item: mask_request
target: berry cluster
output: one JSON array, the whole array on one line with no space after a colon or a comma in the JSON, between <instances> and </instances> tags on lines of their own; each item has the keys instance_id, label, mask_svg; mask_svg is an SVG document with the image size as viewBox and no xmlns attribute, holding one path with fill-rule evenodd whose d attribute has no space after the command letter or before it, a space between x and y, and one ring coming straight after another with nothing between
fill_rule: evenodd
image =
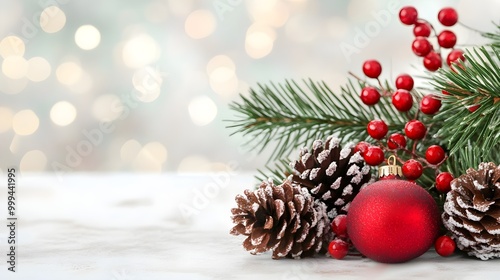
<instances>
[{"instance_id":1,"label":"berry cluster","mask_svg":"<svg viewBox=\"0 0 500 280\"><path fill-rule=\"evenodd\" d=\"M450 190L450 183L453 177L449 172L444 172L438 173L439 166L445 161L447 157L444 149L438 145L430 145L425 152L425 156L419 156L416 152L417 143L427 136L428 129L424 123L418 119L418 112L415 117L411 117L408 113L409 120L405 125L403 133L399 132L395 132L389 135L389 126L382 120L373 120L368 123L366 129L371 138L378 141L378 145L371 145L366 142L361 142L357 144L356 149L363 157L368 165L375 166L380 165L386 160L385 153L387 152L395 154L397 156L397 152L402 151L411 158L405 161L398 157L397 158L403 163L402 170L405 177L409 180L416 180L423 174L424 168L431 168L436 170L436 189L441 192L446 192ZM364 62L362 69L364 74L370 78L376 79L381 88L380 90L373 86L365 86L362 90L360 96L363 103L370 106L376 105L382 97L390 97L392 101L392 105L399 111L403 113L407 113L414 107L416 100L415 94L412 94L414 84L414 80L410 75L406 74L399 75L395 81L396 90L384 89L378 79L382 71L382 66L377 60L369 60ZM432 115L438 112L441 107L441 102L434 94L428 94L419 101L419 112L428 115ZM413 140L412 150L407 148L407 144L408 140Z\"/></svg>"},{"instance_id":2,"label":"berry cluster","mask_svg":"<svg viewBox=\"0 0 500 280\"><path fill-rule=\"evenodd\" d=\"M446 63L450 66L459 59L463 61L465 60L462 50L454 48L457 41L457 36L452 30L443 30L439 33L437 33L433 26L428 21L418 17L418 12L413 6L407 6L400 9L399 16L401 22L406 25L413 25L413 31L415 38L412 44L412 49L415 55L423 58L423 64L426 69L430 71L435 71L441 68L443 59L441 52L441 48L447 49L451 49L451 50L446 57ZM443 26L450 27L454 25L458 22L458 14L454 8L447 7L440 10L438 14L438 20ZM429 40L431 37L437 39L438 46L435 50L433 45Z\"/></svg>"},{"instance_id":3,"label":"berry cluster","mask_svg":"<svg viewBox=\"0 0 500 280\"><path fill-rule=\"evenodd\" d=\"M335 239L330 242L328 247L328 251L331 256L336 259L343 259L349 252L349 250L352 245L348 237L347 230L347 216L343 214L335 217L331 225L331 229L335 236Z\"/></svg>"}]
</instances>

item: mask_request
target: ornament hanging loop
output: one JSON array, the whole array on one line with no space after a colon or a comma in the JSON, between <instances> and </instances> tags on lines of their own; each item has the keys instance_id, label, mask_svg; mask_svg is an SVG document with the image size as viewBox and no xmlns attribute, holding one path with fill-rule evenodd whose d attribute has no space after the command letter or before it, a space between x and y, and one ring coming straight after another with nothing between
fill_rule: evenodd
<instances>
[{"instance_id":1,"label":"ornament hanging loop","mask_svg":"<svg viewBox=\"0 0 500 280\"><path fill-rule=\"evenodd\" d=\"M387 161L388 165L380 167L378 170L379 176L379 178L388 177L394 177L398 176L401 177L403 176L402 172L402 168L398 165L397 164L397 160L395 155L391 155L388 159Z\"/></svg>"}]
</instances>

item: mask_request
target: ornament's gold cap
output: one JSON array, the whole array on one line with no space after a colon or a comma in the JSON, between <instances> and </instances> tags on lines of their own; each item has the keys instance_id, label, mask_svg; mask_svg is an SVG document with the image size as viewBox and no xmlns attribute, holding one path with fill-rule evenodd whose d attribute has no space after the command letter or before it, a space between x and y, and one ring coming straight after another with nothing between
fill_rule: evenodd
<instances>
[{"instance_id":1,"label":"ornament's gold cap","mask_svg":"<svg viewBox=\"0 0 500 280\"><path fill-rule=\"evenodd\" d=\"M379 166L378 173L378 174L380 178L385 177L391 175L397 175L401 177L403 176L402 172L402 168L398 165L397 164L396 157L393 155L388 158L388 165L380 167Z\"/></svg>"}]
</instances>

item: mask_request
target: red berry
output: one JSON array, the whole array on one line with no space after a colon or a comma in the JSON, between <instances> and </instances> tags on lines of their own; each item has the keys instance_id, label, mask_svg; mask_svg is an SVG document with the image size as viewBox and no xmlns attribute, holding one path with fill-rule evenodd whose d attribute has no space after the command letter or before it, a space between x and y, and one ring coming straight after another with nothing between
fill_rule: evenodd
<instances>
[{"instance_id":1,"label":"red berry","mask_svg":"<svg viewBox=\"0 0 500 280\"><path fill-rule=\"evenodd\" d=\"M347 242L343 240L339 239L333 239L335 240L331 241L328 247L328 251L331 256L336 259L342 259L347 255L349 248L349 246Z\"/></svg>"},{"instance_id":2,"label":"red berry","mask_svg":"<svg viewBox=\"0 0 500 280\"><path fill-rule=\"evenodd\" d=\"M458 60L466 61L465 60L464 53L463 51L458 49L454 49L448 54L447 59L447 63L451 68L451 64L455 62L458 63L457 59Z\"/></svg>"},{"instance_id":3,"label":"red berry","mask_svg":"<svg viewBox=\"0 0 500 280\"><path fill-rule=\"evenodd\" d=\"M393 94L392 99L392 103L398 111L405 112L410 110L413 104L413 100L412 96L409 91L403 89L399 89Z\"/></svg>"},{"instance_id":4,"label":"red berry","mask_svg":"<svg viewBox=\"0 0 500 280\"><path fill-rule=\"evenodd\" d=\"M410 91L413 89L414 83L413 79L410 75L406 74L400 74L396 79L395 84L397 89L404 89Z\"/></svg>"},{"instance_id":5,"label":"red berry","mask_svg":"<svg viewBox=\"0 0 500 280\"><path fill-rule=\"evenodd\" d=\"M445 26L452 26L458 22L458 14L455 9L454 9L450 7L446 7L446 8L441 9L438 14L438 18L439 22Z\"/></svg>"},{"instance_id":6,"label":"red berry","mask_svg":"<svg viewBox=\"0 0 500 280\"><path fill-rule=\"evenodd\" d=\"M361 94L360 96L363 103L367 105L373 105L377 103L380 99L380 93L375 88L371 87L364 87L361 92Z\"/></svg>"},{"instance_id":7,"label":"red berry","mask_svg":"<svg viewBox=\"0 0 500 280\"><path fill-rule=\"evenodd\" d=\"M417 23L416 21L413 31L415 37L429 37L431 33L431 27L428 23L420 21L418 21Z\"/></svg>"},{"instance_id":8,"label":"red berry","mask_svg":"<svg viewBox=\"0 0 500 280\"><path fill-rule=\"evenodd\" d=\"M433 95L425 95L421 101L420 106L420 110L425 114L430 115L434 114L439 111L439 110L441 106L441 102L438 98L437 100Z\"/></svg>"},{"instance_id":9,"label":"red berry","mask_svg":"<svg viewBox=\"0 0 500 280\"><path fill-rule=\"evenodd\" d=\"M402 169L403 175L409 180L415 180L419 178L422 174L423 172L423 168L421 163L413 159L410 159L403 164Z\"/></svg>"},{"instance_id":10,"label":"red berry","mask_svg":"<svg viewBox=\"0 0 500 280\"><path fill-rule=\"evenodd\" d=\"M435 249L437 253L441 256L445 257L449 256L453 254L456 248L456 244L454 240L451 238L445 235L443 235L438 238L435 243Z\"/></svg>"},{"instance_id":11,"label":"red berry","mask_svg":"<svg viewBox=\"0 0 500 280\"><path fill-rule=\"evenodd\" d=\"M405 133L407 137L413 140L419 140L424 138L427 131L427 130L424 124L418 120L412 120L408 122L407 122L405 126Z\"/></svg>"},{"instance_id":12,"label":"red berry","mask_svg":"<svg viewBox=\"0 0 500 280\"><path fill-rule=\"evenodd\" d=\"M474 105L469 107L468 106L468 110L472 113L476 111L480 106L481 105Z\"/></svg>"},{"instance_id":13,"label":"red berry","mask_svg":"<svg viewBox=\"0 0 500 280\"><path fill-rule=\"evenodd\" d=\"M370 144L366 142L362 141L361 140L354 148L354 152L360 152L360 155L363 156L365 156L364 155L370 146Z\"/></svg>"},{"instance_id":14,"label":"red berry","mask_svg":"<svg viewBox=\"0 0 500 280\"><path fill-rule=\"evenodd\" d=\"M455 46L457 39L456 34L451 31L447 30L443 30L438 36L438 43L441 47L446 48L452 48Z\"/></svg>"},{"instance_id":15,"label":"red berry","mask_svg":"<svg viewBox=\"0 0 500 280\"><path fill-rule=\"evenodd\" d=\"M424 37L418 37L413 41L412 45L412 49L415 54L422 57L425 56L430 53L433 49L432 44Z\"/></svg>"},{"instance_id":16,"label":"red berry","mask_svg":"<svg viewBox=\"0 0 500 280\"><path fill-rule=\"evenodd\" d=\"M400 10L399 15L400 20L403 24L410 25L416 23L418 17L418 13L416 9L414 7L410 6L405 6Z\"/></svg>"},{"instance_id":17,"label":"red berry","mask_svg":"<svg viewBox=\"0 0 500 280\"><path fill-rule=\"evenodd\" d=\"M363 67L362 68L364 73L367 77L374 78L378 78L381 73L382 69L382 67L380 63L378 61L374 60L368 60L363 63Z\"/></svg>"},{"instance_id":18,"label":"red berry","mask_svg":"<svg viewBox=\"0 0 500 280\"><path fill-rule=\"evenodd\" d=\"M427 161L431 164L437 164L444 160L445 156L445 152L443 148L441 146L437 145L432 145L426 150L425 157Z\"/></svg>"},{"instance_id":19,"label":"red berry","mask_svg":"<svg viewBox=\"0 0 500 280\"><path fill-rule=\"evenodd\" d=\"M450 95L450 93L448 91L444 90L442 90L442 94L446 95Z\"/></svg>"},{"instance_id":20,"label":"red berry","mask_svg":"<svg viewBox=\"0 0 500 280\"><path fill-rule=\"evenodd\" d=\"M331 225L332 232L338 237L343 238L347 238L347 216L343 214L341 215L339 215L334 218Z\"/></svg>"},{"instance_id":21,"label":"red berry","mask_svg":"<svg viewBox=\"0 0 500 280\"><path fill-rule=\"evenodd\" d=\"M405 136L399 133L395 133L391 134L387 142L387 144L388 148L393 150L399 148L405 148L407 143L406 140Z\"/></svg>"},{"instance_id":22,"label":"red berry","mask_svg":"<svg viewBox=\"0 0 500 280\"><path fill-rule=\"evenodd\" d=\"M370 136L375 139L379 140L383 138L384 138L388 131L388 127L383 120L373 120L368 123L367 127L367 131Z\"/></svg>"},{"instance_id":23,"label":"red berry","mask_svg":"<svg viewBox=\"0 0 500 280\"><path fill-rule=\"evenodd\" d=\"M448 172L443 172L437 175L435 181L436 185L436 189L441 192L444 193L445 193L451 190L451 181L454 179L452 174Z\"/></svg>"},{"instance_id":24,"label":"red berry","mask_svg":"<svg viewBox=\"0 0 500 280\"><path fill-rule=\"evenodd\" d=\"M383 150L380 147L376 146L370 146L367 150L365 154L363 156L364 159L367 164L372 166L376 166L382 163L385 159Z\"/></svg>"},{"instance_id":25,"label":"red berry","mask_svg":"<svg viewBox=\"0 0 500 280\"><path fill-rule=\"evenodd\" d=\"M424 59L423 63L426 69L430 71L435 71L439 69L442 65L442 63L441 56L437 53L432 51L424 57Z\"/></svg>"}]
</instances>

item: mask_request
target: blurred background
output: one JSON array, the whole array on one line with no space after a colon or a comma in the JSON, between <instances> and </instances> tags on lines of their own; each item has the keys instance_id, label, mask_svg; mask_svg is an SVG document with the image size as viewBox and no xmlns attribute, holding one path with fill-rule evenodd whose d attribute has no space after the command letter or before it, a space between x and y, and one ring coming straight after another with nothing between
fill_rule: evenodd
<instances>
[{"instance_id":1,"label":"blurred background","mask_svg":"<svg viewBox=\"0 0 500 280\"><path fill-rule=\"evenodd\" d=\"M299 0L151 0L144 1L103 0L43 0L37 1L1 0L0 5L0 169L18 165L22 172L122 171L143 172L187 172L214 171L230 167L251 171L262 167L267 159L266 153L258 155L242 146L245 139L240 135L231 136L224 120L235 118L228 105L257 84L307 78L326 81L334 90L347 82L347 70L360 74L362 61L377 58L383 65L383 78L391 79L401 73L422 74L422 61L411 52L412 28L401 24L397 15L402 6L414 4L420 15L442 29L437 20L437 13L443 6L453 6L458 10L461 22L473 28L485 31L492 30L492 20L498 20L500 1L435 1L361 0L339 1ZM458 35L458 45L478 44L484 40L476 33L460 25L451 29Z\"/></svg>"}]
</instances>

